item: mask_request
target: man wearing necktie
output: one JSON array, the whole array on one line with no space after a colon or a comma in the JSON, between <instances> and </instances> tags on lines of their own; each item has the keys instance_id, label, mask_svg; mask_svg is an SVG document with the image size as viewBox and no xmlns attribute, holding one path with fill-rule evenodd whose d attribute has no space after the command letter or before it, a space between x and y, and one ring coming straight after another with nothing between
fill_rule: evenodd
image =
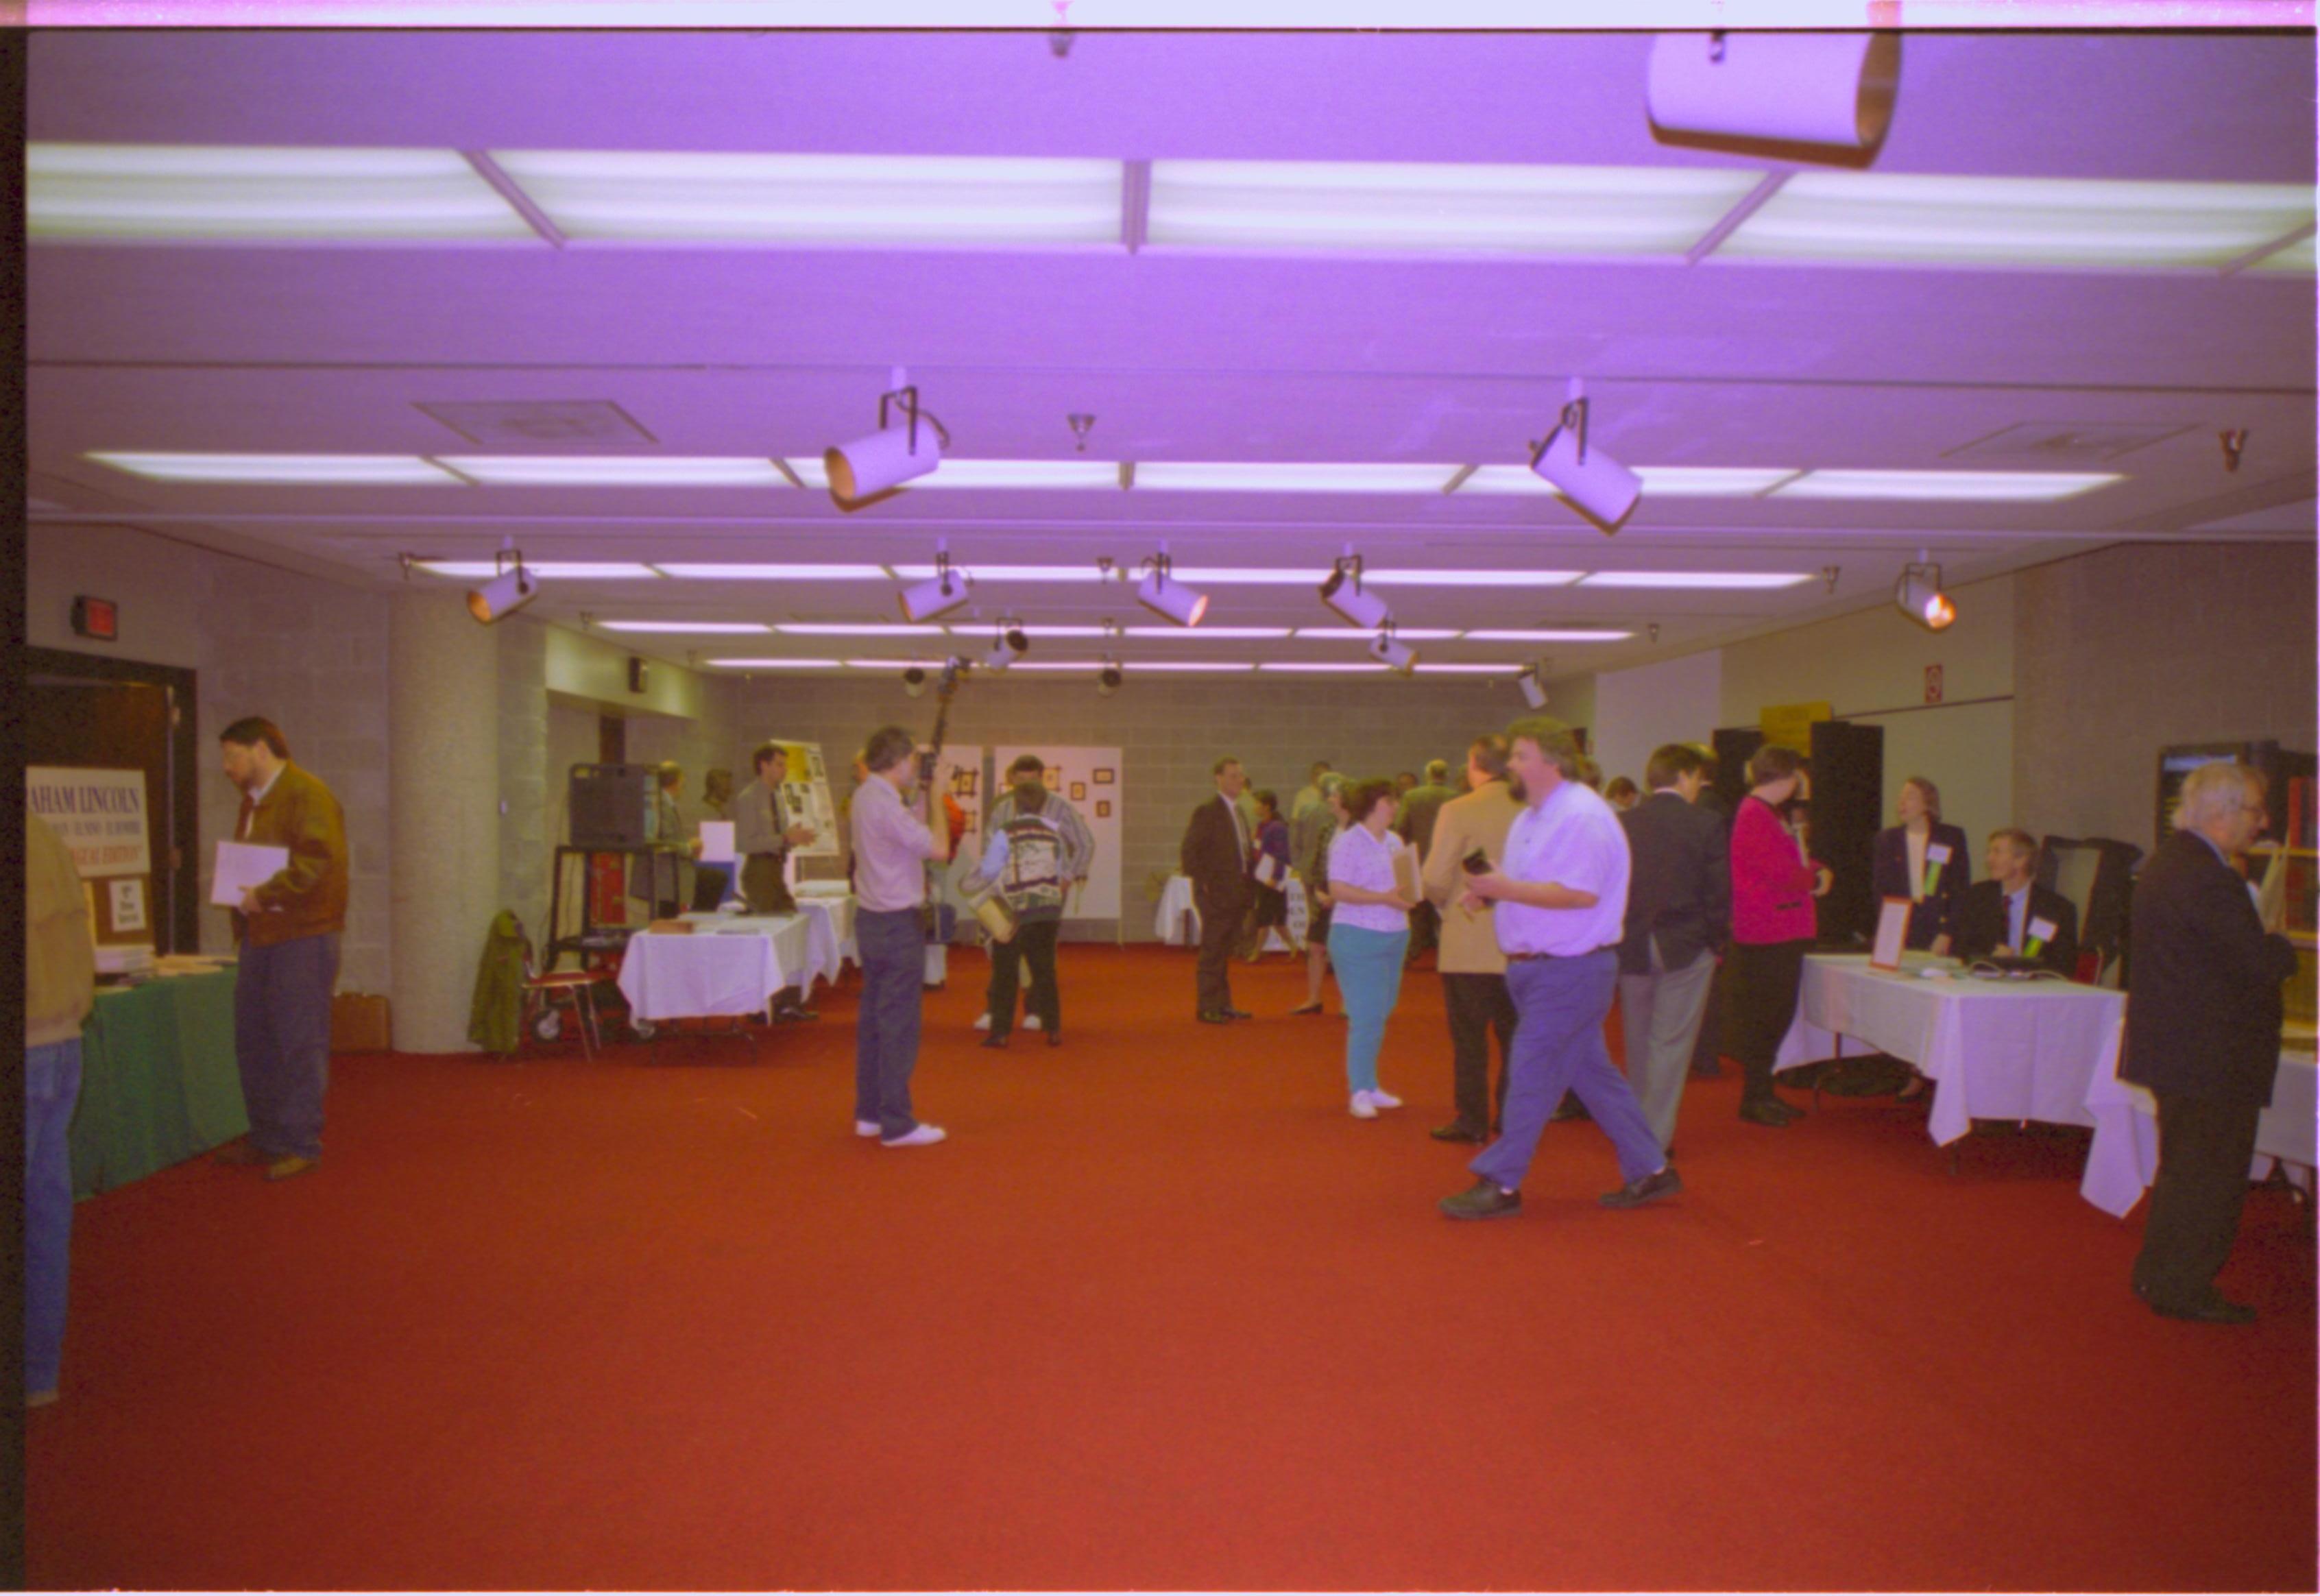
<instances>
[{"instance_id":1,"label":"man wearing necktie","mask_svg":"<svg viewBox=\"0 0 2320 1596\"><path fill-rule=\"evenodd\" d=\"M1218 759L1212 767L1218 796L1196 808L1180 848L1181 870L1191 880L1201 924L1197 1014L1202 1023L1221 1023L1253 1016L1233 1007L1228 982L1228 961L1250 905L1251 838L1237 803L1246 780L1238 759L1228 756Z\"/></svg>"},{"instance_id":2,"label":"man wearing necktie","mask_svg":"<svg viewBox=\"0 0 2320 1596\"><path fill-rule=\"evenodd\" d=\"M1969 962L1994 954L2025 957L2067 979L2075 976L2078 956L2076 908L2068 898L2034 882L2039 848L2034 837L2016 827L1991 833L1984 859L1989 878L1972 884L1960 902L1956 952Z\"/></svg>"}]
</instances>

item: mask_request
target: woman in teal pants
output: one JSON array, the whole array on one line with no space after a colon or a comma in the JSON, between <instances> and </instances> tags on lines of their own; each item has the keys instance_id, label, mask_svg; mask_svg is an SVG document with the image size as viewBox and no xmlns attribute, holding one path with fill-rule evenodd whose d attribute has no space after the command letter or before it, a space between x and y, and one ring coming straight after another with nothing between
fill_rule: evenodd
<instances>
[{"instance_id":1,"label":"woman in teal pants","mask_svg":"<svg viewBox=\"0 0 2320 1596\"><path fill-rule=\"evenodd\" d=\"M1396 879L1395 858L1407 846L1389 830L1398 804L1391 781L1375 778L1347 786L1343 802L1352 821L1331 840L1327 866L1333 907L1328 949L1337 974L1348 1020L1346 1069L1352 1116L1373 1120L1381 1110L1401 1107L1400 1100L1379 1087L1376 1065L1387 1020L1396 1004L1409 939L1408 916L1415 902Z\"/></svg>"}]
</instances>

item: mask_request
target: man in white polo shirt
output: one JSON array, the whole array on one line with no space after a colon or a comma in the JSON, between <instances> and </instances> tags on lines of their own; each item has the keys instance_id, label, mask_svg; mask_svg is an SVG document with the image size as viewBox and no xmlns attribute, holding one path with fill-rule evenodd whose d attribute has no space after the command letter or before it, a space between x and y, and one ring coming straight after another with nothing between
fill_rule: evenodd
<instances>
[{"instance_id":1,"label":"man in white polo shirt","mask_svg":"<svg viewBox=\"0 0 2320 1596\"><path fill-rule=\"evenodd\" d=\"M1468 893L1494 908L1497 937L1508 958L1507 984L1518 1011L1501 1136L1469 1164L1479 1180L1468 1192L1441 1201L1443 1213L1454 1219L1508 1218L1520 1211L1519 1188L1550 1115L1566 1090L1573 1092L1617 1149L1624 1186L1599 1199L1605 1207L1632 1207L1674 1194L1681 1186L1626 1079L1610 1062L1602 1030L1615 992L1630 869L1627 843L1615 810L1579 779L1583 759L1571 732L1555 719L1535 717L1516 721L1508 731L1509 793L1526 806L1509 830L1500 868L1469 878Z\"/></svg>"},{"instance_id":2,"label":"man in white polo shirt","mask_svg":"<svg viewBox=\"0 0 2320 1596\"><path fill-rule=\"evenodd\" d=\"M906 807L902 793L911 779L916 741L907 730L889 725L872 734L861 755L868 775L852 798L849 815L855 862L856 934L864 981L857 1023L856 1133L892 1148L927 1146L945 1139L944 1129L915 1120L909 1089L920 1043L925 939L922 919L928 860L945 862L950 856L949 830L929 825L930 784L920 784L918 813Z\"/></svg>"}]
</instances>

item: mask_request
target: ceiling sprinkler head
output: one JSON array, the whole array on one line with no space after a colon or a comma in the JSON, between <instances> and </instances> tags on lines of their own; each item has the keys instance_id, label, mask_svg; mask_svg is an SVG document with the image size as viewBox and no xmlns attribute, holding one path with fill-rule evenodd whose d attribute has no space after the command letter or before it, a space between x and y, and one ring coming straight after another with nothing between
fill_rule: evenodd
<instances>
[{"instance_id":1,"label":"ceiling sprinkler head","mask_svg":"<svg viewBox=\"0 0 2320 1596\"><path fill-rule=\"evenodd\" d=\"M1092 414L1074 413L1067 415L1067 422L1076 440L1075 450L1080 453L1085 452L1088 435L1096 419Z\"/></svg>"}]
</instances>

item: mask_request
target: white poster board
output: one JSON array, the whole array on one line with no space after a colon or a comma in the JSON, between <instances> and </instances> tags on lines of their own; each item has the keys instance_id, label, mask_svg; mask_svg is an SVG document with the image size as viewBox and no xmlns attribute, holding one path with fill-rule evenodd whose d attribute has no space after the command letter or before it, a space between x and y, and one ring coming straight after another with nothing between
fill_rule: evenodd
<instances>
[{"instance_id":1,"label":"white poster board","mask_svg":"<svg viewBox=\"0 0 2320 1596\"><path fill-rule=\"evenodd\" d=\"M1005 791L1008 767L1024 752L1035 753L1045 762L1048 787L1066 800L1086 823L1094 840L1095 857L1087 884L1066 902L1065 920L1117 920L1120 914L1124 772L1119 747L1071 747L1043 745L1002 745L993 749L992 770L995 793Z\"/></svg>"},{"instance_id":2,"label":"white poster board","mask_svg":"<svg viewBox=\"0 0 2320 1596\"><path fill-rule=\"evenodd\" d=\"M786 766L778 793L782 816L791 824L807 824L816 831L814 841L790 850L791 860L812 858L839 859L842 850L836 809L820 744L774 739L766 739L784 752Z\"/></svg>"},{"instance_id":3,"label":"white poster board","mask_svg":"<svg viewBox=\"0 0 2320 1596\"><path fill-rule=\"evenodd\" d=\"M48 822L71 852L83 879L148 875L151 870L145 772L139 770L30 766L24 772L27 808Z\"/></svg>"}]
</instances>

